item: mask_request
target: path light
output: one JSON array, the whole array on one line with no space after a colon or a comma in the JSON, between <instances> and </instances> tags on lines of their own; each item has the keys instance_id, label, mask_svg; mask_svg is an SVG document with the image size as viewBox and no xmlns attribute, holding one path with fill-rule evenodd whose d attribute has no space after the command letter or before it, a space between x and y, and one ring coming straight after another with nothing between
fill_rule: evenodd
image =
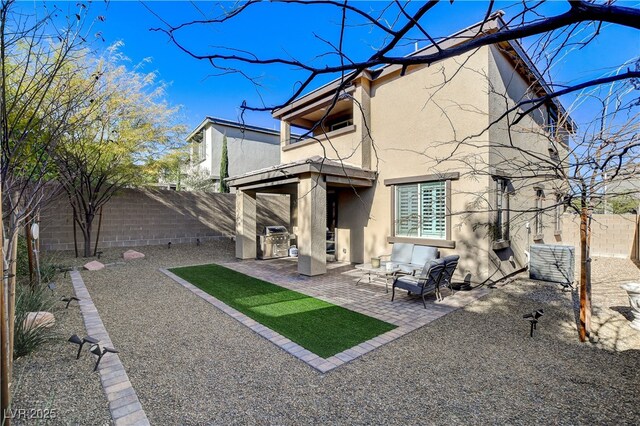
<instances>
[{"instance_id":1,"label":"path light","mask_svg":"<svg viewBox=\"0 0 640 426\"><path fill-rule=\"evenodd\" d=\"M536 328L538 321L538 320L542 315L543 317L543 309L538 309L540 310L537 310L532 313L523 315L523 318L529 321L531 326L530 333L530 337L533 337L533 333Z\"/></svg>"},{"instance_id":2,"label":"path light","mask_svg":"<svg viewBox=\"0 0 640 426\"><path fill-rule=\"evenodd\" d=\"M75 334L74 334L67 340L70 342L79 345L79 349L78 350L76 359L79 359L82 348L85 343L97 344L100 341L90 336L85 336L85 337L81 339Z\"/></svg>"},{"instance_id":3,"label":"path light","mask_svg":"<svg viewBox=\"0 0 640 426\"><path fill-rule=\"evenodd\" d=\"M70 296L72 297L62 297L60 300L64 302L68 302L66 304L66 309L68 309L71 302L75 300L75 301L79 301L80 299L74 296Z\"/></svg>"},{"instance_id":4,"label":"path light","mask_svg":"<svg viewBox=\"0 0 640 426\"><path fill-rule=\"evenodd\" d=\"M68 272L73 271L73 267L64 266L62 267L58 267L59 272L65 273L64 274L64 276L66 279Z\"/></svg>"},{"instance_id":5,"label":"path light","mask_svg":"<svg viewBox=\"0 0 640 426\"><path fill-rule=\"evenodd\" d=\"M200 246L200 240L198 237L196 241L197 246Z\"/></svg>"},{"instance_id":6,"label":"path light","mask_svg":"<svg viewBox=\"0 0 640 426\"><path fill-rule=\"evenodd\" d=\"M49 282L47 286L49 290L51 290L52 294L53 293L55 289L56 290L57 287L55 282Z\"/></svg>"},{"instance_id":7,"label":"path light","mask_svg":"<svg viewBox=\"0 0 640 426\"><path fill-rule=\"evenodd\" d=\"M100 259L102 254L103 254L103 251L97 251L96 253L97 259Z\"/></svg>"},{"instance_id":8,"label":"path light","mask_svg":"<svg viewBox=\"0 0 640 426\"><path fill-rule=\"evenodd\" d=\"M171 249L171 244L173 243L169 242L168 243L168 249Z\"/></svg>"},{"instance_id":9,"label":"path light","mask_svg":"<svg viewBox=\"0 0 640 426\"><path fill-rule=\"evenodd\" d=\"M112 348L106 347L102 348L102 351L98 344L93 345L90 350L94 355L98 356L95 366L93 371L95 372L96 371L101 360L103 356L107 353L119 353L118 351Z\"/></svg>"}]
</instances>

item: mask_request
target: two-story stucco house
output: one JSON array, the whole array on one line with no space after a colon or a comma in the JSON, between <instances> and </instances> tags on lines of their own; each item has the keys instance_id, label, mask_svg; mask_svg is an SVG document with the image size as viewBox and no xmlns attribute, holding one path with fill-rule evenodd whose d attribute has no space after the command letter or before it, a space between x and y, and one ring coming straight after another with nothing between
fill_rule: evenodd
<instances>
[{"instance_id":1,"label":"two-story stucco house","mask_svg":"<svg viewBox=\"0 0 640 426\"><path fill-rule=\"evenodd\" d=\"M560 105L550 102L528 113L511 129L501 115L517 102L546 93L546 85L517 42L506 42L427 66L413 66L404 71L397 65L361 72L344 87L337 80L303 96L272 113L281 122L280 165L232 177L228 183L237 190L237 258L255 258L255 193L269 192L292 194L292 225L299 247L298 272L310 276L326 272L325 240L327 228L335 233L336 260L355 263L368 262L372 257L391 252L391 243L404 242L438 247L442 255L457 254L461 256L457 279L475 283L498 279L526 266L529 243L561 243L562 181L549 178L549 170L562 168L561 158L566 150L567 119ZM454 46L478 34L479 24L459 32L443 43ZM307 129L313 134L305 141L289 136L291 126ZM482 28L488 33L506 24L497 13ZM426 47L413 54L433 51L434 47Z\"/></svg>"},{"instance_id":2,"label":"two-story stucco house","mask_svg":"<svg viewBox=\"0 0 640 426\"><path fill-rule=\"evenodd\" d=\"M191 146L190 165L187 171L190 174L198 174L212 180L217 190L220 180L220 170L223 141L223 137L227 137L228 168L230 176L236 175L278 164L280 163L280 131L212 117L207 117L186 137Z\"/></svg>"}]
</instances>

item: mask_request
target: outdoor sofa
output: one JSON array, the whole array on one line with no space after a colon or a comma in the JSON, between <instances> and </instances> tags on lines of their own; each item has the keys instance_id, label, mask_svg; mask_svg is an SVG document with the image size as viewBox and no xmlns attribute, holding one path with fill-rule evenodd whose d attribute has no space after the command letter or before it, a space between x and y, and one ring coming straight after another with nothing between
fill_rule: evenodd
<instances>
[{"instance_id":1,"label":"outdoor sofa","mask_svg":"<svg viewBox=\"0 0 640 426\"><path fill-rule=\"evenodd\" d=\"M416 245L408 243L394 243L392 249L392 253L381 257L389 257L389 261L385 262L382 262L383 264L390 263L394 266L390 269L398 268L402 274L408 274L412 275L417 271L422 270L426 263L439 257L439 251L436 247Z\"/></svg>"}]
</instances>

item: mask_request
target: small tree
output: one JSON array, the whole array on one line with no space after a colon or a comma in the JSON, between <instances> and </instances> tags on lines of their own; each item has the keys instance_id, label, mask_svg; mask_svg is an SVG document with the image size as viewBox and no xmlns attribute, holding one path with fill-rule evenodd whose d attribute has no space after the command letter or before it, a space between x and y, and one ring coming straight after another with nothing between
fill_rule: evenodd
<instances>
[{"instance_id":1,"label":"small tree","mask_svg":"<svg viewBox=\"0 0 640 426\"><path fill-rule=\"evenodd\" d=\"M228 184L225 179L229 177L228 166L228 158L227 139L226 135L223 136L222 149L220 171L220 193L229 193L230 191Z\"/></svg>"},{"instance_id":2,"label":"small tree","mask_svg":"<svg viewBox=\"0 0 640 426\"><path fill-rule=\"evenodd\" d=\"M169 152L159 158L152 158L147 161L143 168L144 179L146 184L165 183L175 183L178 191L183 190L183 182L184 168L189 164L189 153L186 146L182 146L170 150Z\"/></svg>"},{"instance_id":3,"label":"small tree","mask_svg":"<svg viewBox=\"0 0 640 426\"><path fill-rule=\"evenodd\" d=\"M93 83L87 80L84 88L71 92L68 87L76 72L81 72L82 63L78 60L86 53L82 48L87 37L85 23L87 5L77 3L77 14L70 14L64 18L59 17L57 8L40 15L21 12L15 1L0 1L0 202L2 222L0 239L6 243L0 248L3 276L0 295L0 395L0 424L9 425L12 419L4 416L10 405L10 383L12 379L12 355L14 347L17 236L20 229L35 218L44 200L54 193L54 186L47 182L51 172L51 151L78 123L70 118L83 103Z\"/></svg>"},{"instance_id":4,"label":"small tree","mask_svg":"<svg viewBox=\"0 0 640 426\"><path fill-rule=\"evenodd\" d=\"M128 70L122 63L127 59L118 52L120 45L116 44L109 49L105 57L96 60L91 74L85 74L82 78L98 80L100 84L95 88L91 101L80 112L83 125L68 134L66 140L58 146L55 152L56 165L60 180L67 194L75 220L84 238L84 257L91 256L92 227L95 216L117 191L123 188L141 184L143 179L139 164L175 140L175 134L183 128L173 123L173 116L177 110L164 103L164 85L157 85L154 73L145 74Z\"/></svg>"}]
</instances>

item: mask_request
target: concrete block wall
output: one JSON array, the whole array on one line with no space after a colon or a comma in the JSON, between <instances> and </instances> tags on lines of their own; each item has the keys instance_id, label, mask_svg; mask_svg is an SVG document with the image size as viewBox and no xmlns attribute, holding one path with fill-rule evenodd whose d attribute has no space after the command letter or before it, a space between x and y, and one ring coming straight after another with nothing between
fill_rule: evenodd
<instances>
[{"instance_id":1,"label":"concrete block wall","mask_svg":"<svg viewBox=\"0 0 640 426\"><path fill-rule=\"evenodd\" d=\"M195 243L197 239L204 241L220 238L231 237L235 234L235 194L212 194L196 192L182 192L152 189L126 189L114 196L103 208L103 215L98 248L127 247L173 243ZM46 250L70 250L74 249L72 214L67 198L63 195L51 202L42 212L40 226L41 249ZM258 195L257 228L260 233L264 225L281 224L289 227L289 197L285 195ZM92 238L94 243L98 227L99 216L93 221ZM82 234L78 228L78 247L82 251L83 243Z\"/></svg>"},{"instance_id":2,"label":"concrete block wall","mask_svg":"<svg viewBox=\"0 0 640 426\"><path fill-rule=\"evenodd\" d=\"M591 255L596 256L638 259L638 239L637 216L633 214L594 214L592 224ZM562 244L567 245L574 245L576 248L576 256L579 257L580 253L580 216L573 214L565 214L563 217L563 225Z\"/></svg>"}]
</instances>

